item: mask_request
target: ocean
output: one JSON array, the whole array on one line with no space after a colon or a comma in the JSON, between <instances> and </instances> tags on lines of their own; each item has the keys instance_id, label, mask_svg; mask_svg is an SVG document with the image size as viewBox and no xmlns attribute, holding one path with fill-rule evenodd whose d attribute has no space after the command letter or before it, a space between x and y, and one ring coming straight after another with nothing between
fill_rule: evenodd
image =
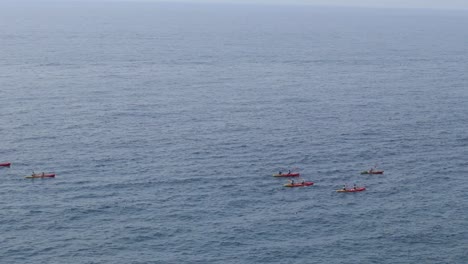
<instances>
[{"instance_id":1,"label":"ocean","mask_svg":"<svg viewBox=\"0 0 468 264\"><path fill-rule=\"evenodd\" d=\"M0 263L142 264L147 263L409 263L468 263L468 30L468 11L397 9L336 8L301 6L141 3L124 2L18 3L0 3L0 133L0 162L12 162L11 168L0 168ZM283 188L287 180L271 174L296 168L304 180L315 182L313 186L301 188ZM357 193L336 193L344 184L365 186L368 190ZM56 179L24 179L33 172L56 172ZM384 175L360 175L362 171L377 165Z\"/></svg>"}]
</instances>

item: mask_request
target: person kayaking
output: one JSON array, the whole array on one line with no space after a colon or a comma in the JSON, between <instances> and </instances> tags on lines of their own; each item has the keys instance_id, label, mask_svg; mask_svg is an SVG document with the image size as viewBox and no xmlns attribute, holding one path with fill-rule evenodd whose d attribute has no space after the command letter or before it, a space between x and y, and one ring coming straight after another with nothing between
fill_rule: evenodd
<instances>
[{"instance_id":1,"label":"person kayaking","mask_svg":"<svg viewBox=\"0 0 468 264\"><path fill-rule=\"evenodd\" d=\"M294 185L294 180L291 179L290 182L291 185Z\"/></svg>"},{"instance_id":2,"label":"person kayaking","mask_svg":"<svg viewBox=\"0 0 468 264\"><path fill-rule=\"evenodd\" d=\"M288 174L291 174L291 170L288 170Z\"/></svg>"},{"instance_id":3,"label":"person kayaking","mask_svg":"<svg viewBox=\"0 0 468 264\"><path fill-rule=\"evenodd\" d=\"M346 185L343 185L343 186L342 190L346 191Z\"/></svg>"},{"instance_id":4,"label":"person kayaking","mask_svg":"<svg viewBox=\"0 0 468 264\"><path fill-rule=\"evenodd\" d=\"M282 171L278 171L280 172L277 174L282 175Z\"/></svg>"},{"instance_id":5,"label":"person kayaking","mask_svg":"<svg viewBox=\"0 0 468 264\"><path fill-rule=\"evenodd\" d=\"M353 189L356 190L357 188L356 184L354 184Z\"/></svg>"},{"instance_id":6,"label":"person kayaking","mask_svg":"<svg viewBox=\"0 0 468 264\"><path fill-rule=\"evenodd\" d=\"M301 184L304 185L305 184L305 180L302 180Z\"/></svg>"}]
</instances>

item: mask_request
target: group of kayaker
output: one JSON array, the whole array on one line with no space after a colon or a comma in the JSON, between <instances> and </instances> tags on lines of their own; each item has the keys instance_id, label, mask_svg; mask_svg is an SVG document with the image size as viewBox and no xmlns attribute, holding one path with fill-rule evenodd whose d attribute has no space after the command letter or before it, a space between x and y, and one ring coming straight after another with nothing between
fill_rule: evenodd
<instances>
[{"instance_id":1,"label":"group of kayaker","mask_svg":"<svg viewBox=\"0 0 468 264\"><path fill-rule=\"evenodd\" d=\"M359 187L355 184L354 183L353 188L347 188L346 184L344 184L342 189L336 191L339 192L358 192L366 190L366 188L364 187ZM383 174L384 171L382 170L378 170L376 169L377 165L375 165L375 166L366 171L362 171L361 174Z\"/></svg>"},{"instance_id":2,"label":"group of kayaker","mask_svg":"<svg viewBox=\"0 0 468 264\"><path fill-rule=\"evenodd\" d=\"M295 181L294 179L290 178L289 180L288 178L288 183L283 186L288 187L301 187L313 185L313 182L307 182L303 179L299 182ZM342 188L338 190L335 191L339 192L358 192L366 190L366 188L357 186L355 182L352 188L348 188L346 184L344 184ZM290 170L288 170L288 173L284 173L281 169L277 174L273 174L274 177L299 177L301 173L297 172L293 172ZM383 170L376 170L376 166L375 166L370 169L366 171L361 172L361 174L383 174Z\"/></svg>"},{"instance_id":3,"label":"group of kayaker","mask_svg":"<svg viewBox=\"0 0 468 264\"><path fill-rule=\"evenodd\" d=\"M24 177L27 178L53 178L55 177L55 173L51 172L51 173L40 172L42 173L36 173L33 171L32 170L32 174ZM11 165L10 161L5 163L0 163L0 167L8 167L8 169Z\"/></svg>"},{"instance_id":4,"label":"group of kayaker","mask_svg":"<svg viewBox=\"0 0 468 264\"><path fill-rule=\"evenodd\" d=\"M284 187L302 187L309 186L313 185L313 182L309 182L304 180L299 181L301 182L296 182L292 179L288 179L289 183L285 184L284 183ZM299 172L295 172L291 170L288 170L288 173L283 173L283 171L281 169L277 174L273 174L274 177L289 177L287 178L294 177L299 177L300 175L300 173Z\"/></svg>"}]
</instances>

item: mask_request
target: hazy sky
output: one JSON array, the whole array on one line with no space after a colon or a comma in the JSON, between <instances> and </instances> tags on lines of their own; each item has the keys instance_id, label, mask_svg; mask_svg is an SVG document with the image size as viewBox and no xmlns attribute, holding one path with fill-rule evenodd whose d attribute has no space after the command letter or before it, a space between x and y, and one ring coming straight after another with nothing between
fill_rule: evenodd
<instances>
[{"instance_id":1,"label":"hazy sky","mask_svg":"<svg viewBox=\"0 0 468 264\"><path fill-rule=\"evenodd\" d=\"M208 2L213 3L249 3L272 4L306 4L315 5L338 6L350 6L371 7L410 8L432 8L455 9L468 9L468 0L103 0L106 1L135 1L158 2L179 2L204 3Z\"/></svg>"},{"instance_id":2,"label":"hazy sky","mask_svg":"<svg viewBox=\"0 0 468 264\"><path fill-rule=\"evenodd\" d=\"M22 2L33 2L37 3L44 2L77 2L81 1L90 2L137 2L169 2L206 3L228 3L251 4L265 4L298 5L340 6L362 7L397 8L420 8L443 9L451 9L468 10L468 0L0 0L0 3L5 2L15 3Z\"/></svg>"}]
</instances>

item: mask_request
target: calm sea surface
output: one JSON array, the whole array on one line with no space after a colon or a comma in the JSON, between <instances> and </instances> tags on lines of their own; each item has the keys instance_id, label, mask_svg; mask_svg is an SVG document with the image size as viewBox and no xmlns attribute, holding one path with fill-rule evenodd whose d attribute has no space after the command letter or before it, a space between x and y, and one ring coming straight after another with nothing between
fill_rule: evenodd
<instances>
[{"instance_id":1,"label":"calm sea surface","mask_svg":"<svg viewBox=\"0 0 468 264\"><path fill-rule=\"evenodd\" d=\"M0 162L12 161L12 168L0 168L0 263L74 263L78 264L105 263L389 263L468 263L468 12L403 10L337 9L306 7L199 5L135 3L7 4L0 4ZM286 180L271 177L276 171L296 167L315 186L304 188L282 188ZM334 192L344 184L366 185L366 192L345 194ZM56 171L56 179L24 179L33 171ZM385 171L385 175L359 175L375 164Z\"/></svg>"}]
</instances>

